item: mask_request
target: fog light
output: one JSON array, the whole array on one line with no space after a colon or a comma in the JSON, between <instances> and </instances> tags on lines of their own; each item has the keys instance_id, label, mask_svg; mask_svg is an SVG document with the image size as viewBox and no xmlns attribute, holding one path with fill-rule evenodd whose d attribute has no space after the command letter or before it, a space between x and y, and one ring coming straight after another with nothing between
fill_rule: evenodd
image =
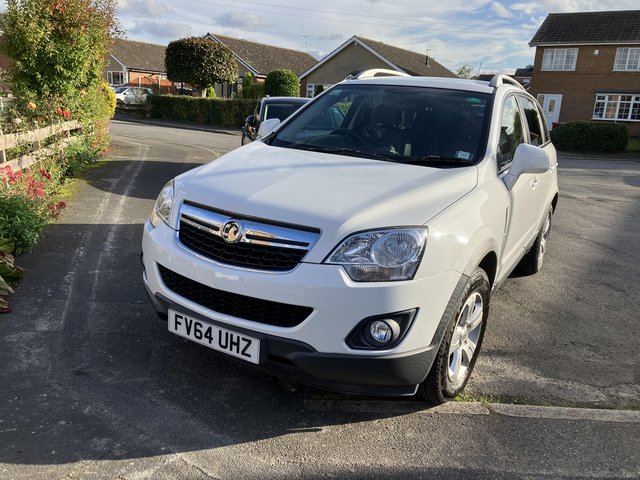
<instances>
[{"instance_id":1,"label":"fog light","mask_svg":"<svg viewBox=\"0 0 640 480\"><path fill-rule=\"evenodd\" d=\"M393 348L400 343L408 331L418 310L414 309L368 317L362 320L354 327L346 338L346 343L350 348L370 350L387 349Z\"/></svg>"},{"instance_id":2,"label":"fog light","mask_svg":"<svg viewBox=\"0 0 640 480\"><path fill-rule=\"evenodd\" d=\"M369 331L372 339L381 344L386 344L391 340L393 333L391 326L387 322L380 320L376 320L370 324Z\"/></svg>"}]
</instances>

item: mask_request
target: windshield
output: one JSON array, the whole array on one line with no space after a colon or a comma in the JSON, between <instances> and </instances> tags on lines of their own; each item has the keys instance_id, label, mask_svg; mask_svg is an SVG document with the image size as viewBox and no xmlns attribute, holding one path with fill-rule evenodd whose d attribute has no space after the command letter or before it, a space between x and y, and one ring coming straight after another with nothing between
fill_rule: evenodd
<instances>
[{"instance_id":1,"label":"windshield","mask_svg":"<svg viewBox=\"0 0 640 480\"><path fill-rule=\"evenodd\" d=\"M276 146L316 151L407 163L430 165L445 164L449 166L463 166L476 163L484 153L489 115L488 111L491 95L465 91L408 86L356 85L343 84L336 87L322 95L297 117L281 128L269 143Z\"/></svg>"},{"instance_id":2,"label":"windshield","mask_svg":"<svg viewBox=\"0 0 640 480\"><path fill-rule=\"evenodd\" d=\"M119 87L115 89L115 93L117 94L122 93L128 89L130 87Z\"/></svg>"},{"instance_id":3,"label":"windshield","mask_svg":"<svg viewBox=\"0 0 640 480\"><path fill-rule=\"evenodd\" d=\"M306 103L304 100L299 102L287 102L269 103L265 104L264 111L264 120L268 119L277 118L281 120L284 120Z\"/></svg>"}]
</instances>

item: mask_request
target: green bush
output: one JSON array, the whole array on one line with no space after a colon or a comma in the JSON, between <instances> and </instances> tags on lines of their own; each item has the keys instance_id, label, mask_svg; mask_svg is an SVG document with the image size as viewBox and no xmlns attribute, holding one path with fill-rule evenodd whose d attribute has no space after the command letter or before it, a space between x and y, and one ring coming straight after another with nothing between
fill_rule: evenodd
<instances>
[{"instance_id":1,"label":"green bush","mask_svg":"<svg viewBox=\"0 0 640 480\"><path fill-rule=\"evenodd\" d=\"M264 85L260 83L254 83L254 78L251 72L247 72L242 78L242 89L241 94L242 98L249 99L256 99L261 98L264 94Z\"/></svg>"},{"instance_id":2,"label":"green bush","mask_svg":"<svg viewBox=\"0 0 640 480\"><path fill-rule=\"evenodd\" d=\"M70 144L65 148L61 164L63 175L67 177L72 177L78 174L88 165L95 162L99 157L99 153L97 148L92 148L87 138L83 137Z\"/></svg>"},{"instance_id":3,"label":"green bush","mask_svg":"<svg viewBox=\"0 0 640 480\"><path fill-rule=\"evenodd\" d=\"M242 98L247 99L256 99L260 98L264 96L264 84L255 83L257 84L251 84L245 88L243 85L242 94Z\"/></svg>"},{"instance_id":4,"label":"green bush","mask_svg":"<svg viewBox=\"0 0 640 480\"><path fill-rule=\"evenodd\" d=\"M285 69L279 69L268 73L264 85L264 95L273 96L292 96L296 97L300 95L300 84L296 75L293 71Z\"/></svg>"},{"instance_id":5,"label":"green bush","mask_svg":"<svg viewBox=\"0 0 640 480\"><path fill-rule=\"evenodd\" d=\"M594 121L578 121L563 124L555 128L551 132L551 139L557 149L562 151L585 152L625 152L629 141L629 136L627 126L621 123Z\"/></svg>"},{"instance_id":6,"label":"green bush","mask_svg":"<svg viewBox=\"0 0 640 480\"><path fill-rule=\"evenodd\" d=\"M20 195L13 196L0 196L0 238L15 242L15 253L18 255L24 252L30 251L36 244L42 230L47 223L47 215L44 213L42 204L28 197Z\"/></svg>"},{"instance_id":7,"label":"green bush","mask_svg":"<svg viewBox=\"0 0 640 480\"><path fill-rule=\"evenodd\" d=\"M168 120L187 121L197 123L227 127L241 127L244 123L245 118L252 113L255 106L255 101L250 99L231 99L209 98L168 95L157 95L148 98L151 108L151 115L156 118L160 118Z\"/></svg>"}]
</instances>

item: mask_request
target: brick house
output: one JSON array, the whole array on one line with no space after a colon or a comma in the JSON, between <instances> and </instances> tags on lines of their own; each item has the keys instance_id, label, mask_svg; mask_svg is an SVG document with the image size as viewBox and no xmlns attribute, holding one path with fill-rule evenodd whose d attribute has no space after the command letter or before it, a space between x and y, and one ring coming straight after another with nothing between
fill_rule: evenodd
<instances>
[{"instance_id":1,"label":"brick house","mask_svg":"<svg viewBox=\"0 0 640 480\"><path fill-rule=\"evenodd\" d=\"M104 79L111 85L130 85L150 87L163 92L171 91L172 83L166 78L165 59L166 46L123 39L116 39L104 70Z\"/></svg>"},{"instance_id":2,"label":"brick house","mask_svg":"<svg viewBox=\"0 0 640 480\"><path fill-rule=\"evenodd\" d=\"M231 50L238 65L239 78L237 84L215 85L216 95L223 97L229 97L236 93L238 88L247 72L252 74L255 82L262 83L269 72L278 69L288 69L299 75L318 62L313 56L305 52L263 44L247 40L208 33L205 37L211 40L222 44Z\"/></svg>"},{"instance_id":3,"label":"brick house","mask_svg":"<svg viewBox=\"0 0 640 480\"><path fill-rule=\"evenodd\" d=\"M543 107L549 123L582 120L601 120L623 122L628 126L630 135L640 136L640 10L632 11L614 11L549 14L528 45L536 48L534 67L530 92L537 97Z\"/></svg>"},{"instance_id":4,"label":"brick house","mask_svg":"<svg viewBox=\"0 0 640 480\"><path fill-rule=\"evenodd\" d=\"M528 66L523 68L518 68L512 76L516 80L526 89L529 90L531 83L534 68L532 64Z\"/></svg>"},{"instance_id":5,"label":"brick house","mask_svg":"<svg viewBox=\"0 0 640 480\"><path fill-rule=\"evenodd\" d=\"M305 71L300 75L301 87L301 96L314 97L317 86L321 85L325 88L341 81L351 74L356 74L364 70L378 68L390 69L416 76L431 76L457 78L455 74L431 58L425 55L361 37L353 36L317 63Z\"/></svg>"}]
</instances>

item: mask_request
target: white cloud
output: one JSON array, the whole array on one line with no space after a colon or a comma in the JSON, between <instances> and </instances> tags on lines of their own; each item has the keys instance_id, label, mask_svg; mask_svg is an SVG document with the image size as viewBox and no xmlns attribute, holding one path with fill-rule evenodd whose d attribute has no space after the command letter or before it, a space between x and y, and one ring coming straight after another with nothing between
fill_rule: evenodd
<instances>
[{"instance_id":1,"label":"white cloud","mask_svg":"<svg viewBox=\"0 0 640 480\"><path fill-rule=\"evenodd\" d=\"M504 6L500 3L496 1L494 1L491 5L491 11L500 17L504 18L508 18L512 16L512 13Z\"/></svg>"},{"instance_id":2,"label":"white cloud","mask_svg":"<svg viewBox=\"0 0 640 480\"><path fill-rule=\"evenodd\" d=\"M262 27L266 27L271 24L269 22L252 14L245 14L239 11L230 11L213 19L215 23L226 28L230 27L234 27L250 31L255 31Z\"/></svg>"},{"instance_id":3,"label":"white cloud","mask_svg":"<svg viewBox=\"0 0 640 480\"><path fill-rule=\"evenodd\" d=\"M128 36L134 40L139 35L152 37L156 40L160 40L161 43L167 43L170 41L186 37L191 35L191 28L188 24L177 22L144 20L134 22L134 26L127 31L132 35Z\"/></svg>"},{"instance_id":4,"label":"white cloud","mask_svg":"<svg viewBox=\"0 0 640 480\"><path fill-rule=\"evenodd\" d=\"M139 17L149 15L165 15L171 12L167 5L161 0L120 0L118 3L119 11Z\"/></svg>"},{"instance_id":5,"label":"white cloud","mask_svg":"<svg viewBox=\"0 0 640 480\"><path fill-rule=\"evenodd\" d=\"M537 4L531 3L516 3L512 4L510 8L515 11L523 13L530 16L536 11L540 10L541 6Z\"/></svg>"}]
</instances>

